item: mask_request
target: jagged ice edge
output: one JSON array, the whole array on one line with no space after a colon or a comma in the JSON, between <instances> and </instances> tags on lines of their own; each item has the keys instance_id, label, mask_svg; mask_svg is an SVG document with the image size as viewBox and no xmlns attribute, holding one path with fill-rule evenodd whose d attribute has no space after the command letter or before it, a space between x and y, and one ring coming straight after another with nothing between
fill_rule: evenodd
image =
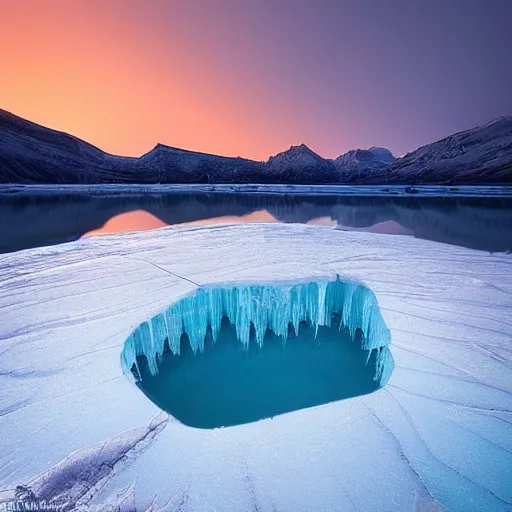
<instances>
[{"instance_id":1,"label":"jagged ice edge","mask_svg":"<svg viewBox=\"0 0 512 512\"><path fill-rule=\"evenodd\" d=\"M121 365L126 375L133 377L131 369L134 365L140 374L136 356L146 356L151 375L158 374L158 364L163 354L166 338L173 354L179 354L181 334L187 333L193 352L203 351L205 338L209 326L214 342L217 338L224 315L236 326L237 339L248 348L252 323L255 330L256 341L261 347L268 327L285 342L290 322L298 334L299 322L308 321L318 332L318 326L331 326L333 312L341 316L340 328L346 328L353 339L358 328L362 331L361 349L368 351L368 362L373 350L377 351L377 359L375 380L384 385L391 375L394 365L393 359L388 347L391 340L390 332L381 315L376 298L372 291L360 283L341 281L338 276L335 281L319 281L286 286L272 285L243 285L228 287L211 287L199 288L191 295L180 300L161 313L140 325L127 339L121 357Z\"/></svg>"}]
</instances>

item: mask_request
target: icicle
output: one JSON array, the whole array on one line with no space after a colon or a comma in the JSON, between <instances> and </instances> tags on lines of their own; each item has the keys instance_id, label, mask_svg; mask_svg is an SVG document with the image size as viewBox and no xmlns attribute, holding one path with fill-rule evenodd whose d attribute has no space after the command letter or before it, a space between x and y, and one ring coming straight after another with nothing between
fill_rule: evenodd
<instances>
[{"instance_id":1,"label":"icicle","mask_svg":"<svg viewBox=\"0 0 512 512\"><path fill-rule=\"evenodd\" d=\"M271 299L267 289L263 288L259 294L257 289L252 289L251 310L251 320L254 326L257 343L262 346L264 338L269 322L269 312L271 305Z\"/></svg>"},{"instance_id":2,"label":"icicle","mask_svg":"<svg viewBox=\"0 0 512 512\"><path fill-rule=\"evenodd\" d=\"M186 332L194 352L204 350L204 341L209 325L215 343L220 329L223 315L227 316L236 329L238 341L245 347L249 347L251 323L254 327L257 344L263 345L267 327L286 342L290 322L298 335L300 323L307 320L317 335L319 326L331 326L333 314L340 314L340 330L345 327L354 339L358 329L362 332L361 349L368 351L367 364L375 348L380 380L388 379L392 369L392 358L387 348L390 342L390 333L384 322L373 293L366 287L357 283L341 281L338 276L335 281L323 281L300 284L293 286L243 286L227 288L214 288L198 289L194 295L184 298L150 320L141 324L127 340L121 358L122 366L126 373L135 365L140 374L136 359L143 354L147 359L150 372L155 375L158 371L158 363L163 354L166 338L173 354L179 354L181 335Z\"/></svg>"},{"instance_id":3,"label":"icicle","mask_svg":"<svg viewBox=\"0 0 512 512\"><path fill-rule=\"evenodd\" d=\"M180 354L180 341L183 330L182 320L180 310L182 309L178 303L168 309L164 314L166 318L166 322L168 327L168 343L171 350L173 354Z\"/></svg>"},{"instance_id":4,"label":"icicle","mask_svg":"<svg viewBox=\"0 0 512 512\"><path fill-rule=\"evenodd\" d=\"M394 367L394 360L391 354L391 352L387 346L383 346L377 351L376 372L374 379L381 387L385 385L388 381L393 371Z\"/></svg>"},{"instance_id":5,"label":"icicle","mask_svg":"<svg viewBox=\"0 0 512 512\"><path fill-rule=\"evenodd\" d=\"M326 310L327 312L326 303L326 298L327 282L321 282L317 284L318 288L317 309L317 325L330 325L331 319L326 320Z\"/></svg>"},{"instance_id":6,"label":"icicle","mask_svg":"<svg viewBox=\"0 0 512 512\"><path fill-rule=\"evenodd\" d=\"M159 314L151 320L150 325L151 332L152 332L157 360L158 363L158 358L162 356L164 351L164 346L165 340L167 336L167 332L165 324L165 318L163 314Z\"/></svg>"},{"instance_id":7,"label":"icicle","mask_svg":"<svg viewBox=\"0 0 512 512\"><path fill-rule=\"evenodd\" d=\"M215 342L217 338L220 328L224 311L222 301L222 290L216 289L215 288L207 291L209 303L209 316L208 321L210 325L212 333L213 341Z\"/></svg>"},{"instance_id":8,"label":"icicle","mask_svg":"<svg viewBox=\"0 0 512 512\"><path fill-rule=\"evenodd\" d=\"M298 335L299 331L300 322L302 318L300 304L300 287L295 287L290 290L289 295L289 300L290 318L290 322L292 323L296 337Z\"/></svg>"},{"instance_id":9,"label":"icicle","mask_svg":"<svg viewBox=\"0 0 512 512\"><path fill-rule=\"evenodd\" d=\"M365 366L367 366L369 364L373 350L374 349L371 349L367 351L367 357L365 362Z\"/></svg>"},{"instance_id":10,"label":"icicle","mask_svg":"<svg viewBox=\"0 0 512 512\"><path fill-rule=\"evenodd\" d=\"M236 316L236 330L238 339L244 347L248 347L250 338L251 317L250 313L251 301L251 292L250 288L244 287L239 290L237 304L233 309L237 311Z\"/></svg>"},{"instance_id":11,"label":"icicle","mask_svg":"<svg viewBox=\"0 0 512 512\"><path fill-rule=\"evenodd\" d=\"M187 303L182 305L182 314L183 328L189 338L190 344L194 352L200 351L201 353L204 349L204 341L208 327L209 309L209 300L203 289L194 297L190 297L186 299Z\"/></svg>"},{"instance_id":12,"label":"icicle","mask_svg":"<svg viewBox=\"0 0 512 512\"><path fill-rule=\"evenodd\" d=\"M151 373L154 374L158 373L158 369L157 358L158 350L155 338L153 331L152 326L153 321L151 320L147 323L150 339L150 346L151 348L149 354L147 355L148 359L148 364L150 368Z\"/></svg>"}]
</instances>

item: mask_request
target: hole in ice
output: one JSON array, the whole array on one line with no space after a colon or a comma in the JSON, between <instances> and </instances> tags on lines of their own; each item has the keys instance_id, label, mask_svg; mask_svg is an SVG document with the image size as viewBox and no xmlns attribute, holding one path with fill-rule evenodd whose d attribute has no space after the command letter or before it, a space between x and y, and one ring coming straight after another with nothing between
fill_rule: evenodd
<instances>
[{"instance_id":1,"label":"hole in ice","mask_svg":"<svg viewBox=\"0 0 512 512\"><path fill-rule=\"evenodd\" d=\"M249 285L221 288L202 288L138 327L126 341L121 358L124 371L135 379L138 387L157 405L185 424L201 428L212 428L246 423L288 412L372 392L385 384L395 366L389 348L390 334L383 320L373 293L360 283L334 281L313 282L286 286L263 286Z\"/></svg>"}]
</instances>

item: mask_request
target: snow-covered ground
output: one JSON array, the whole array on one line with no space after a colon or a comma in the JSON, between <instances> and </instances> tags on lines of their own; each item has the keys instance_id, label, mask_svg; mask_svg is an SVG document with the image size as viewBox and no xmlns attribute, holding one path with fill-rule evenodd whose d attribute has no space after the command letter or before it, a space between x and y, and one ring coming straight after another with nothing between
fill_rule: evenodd
<instances>
[{"instance_id":1,"label":"snow-covered ground","mask_svg":"<svg viewBox=\"0 0 512 512\"><path fill-rule=\"evenodd\" d=\"M43 499L58 498L92 507L121 500L145 511L153 502L153 509L204 511L392 511L401 510L510 511L512 507L512 256L485 253L406 237L347 232L309 225L246 225L169 229L84 239L72 243L0 255L0 433L0 500L10 500L15 495ZM123 372L119 358L131 330L202 285L257 283L261 284L334 278L338 273L343 279L361 281L375 293L383 318L391 332L391 349L396 365L388 384L378 392L241 426L211 430L192 429L164 416Z\"/></svg>"}]
</instances>

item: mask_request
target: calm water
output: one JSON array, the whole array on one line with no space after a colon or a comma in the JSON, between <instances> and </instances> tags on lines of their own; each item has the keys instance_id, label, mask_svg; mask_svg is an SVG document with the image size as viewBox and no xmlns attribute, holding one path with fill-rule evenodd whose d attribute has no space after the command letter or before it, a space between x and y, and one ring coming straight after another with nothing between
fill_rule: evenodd
<instances>
[{"instance_id":1,"label":"calm water","mask_svg":"<svg viewBox=\"0 0 512 512\"><path fill-rule=\"evenodd\" d=\"M304 323L300 327L298 337L291 333L285 341L268 330L261 348L252 337L248 350L238 341L235 327L225 318L216 341L207 340L204 352L193 353L186 334L182 336L180 355L173 355L169 348L164 355L157 375L151 376L143 355L138 361L142 379L137 385L156 404L187 425L202 428L212 428L242 424L288 412L365 394L375 391L380 385L374 379L376 372L376 351L369 357L368 351L361 350L360 341L350 339L350 335L337 327L320 327L315 338L315 329Z\"/></svg>"},{"instance_id":2,"label":"calm water","mask_svg":"<svg viewBox=\"0 0 512 512\"><path fill-rule=\"evenodd\" d=\"M508 251L512 249L512 198L481 198L397 196L319 196L206 193L174 193L174 194L127 196L101 196L74 194L64 195L4 196L0 198L0 253L73 241L82 237L127 231L151 229L172 225L262 222L292 222L334 226L340 229L366 231L422 238L492 252Z\"/></svg>"}]
</instances>

